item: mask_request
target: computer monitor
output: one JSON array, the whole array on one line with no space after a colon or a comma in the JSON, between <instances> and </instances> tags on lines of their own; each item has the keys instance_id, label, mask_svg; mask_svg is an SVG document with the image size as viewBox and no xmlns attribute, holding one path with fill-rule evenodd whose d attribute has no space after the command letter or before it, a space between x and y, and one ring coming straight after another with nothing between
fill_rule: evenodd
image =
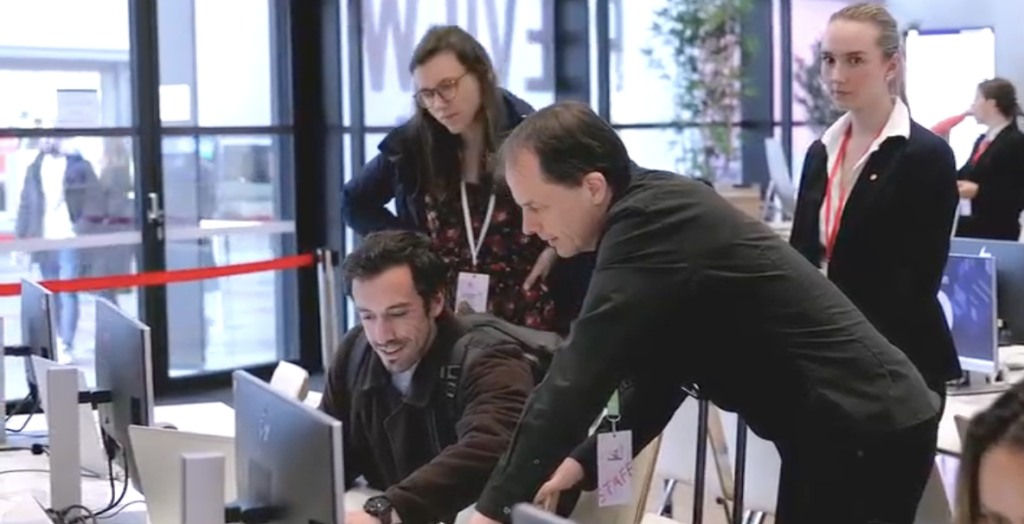
<instances>
[{"instance_id":1,"label":"computer monitor","mask_svg":"<svg viewBox=\"0 0 1024 524\"><path fill-rule=\"evenodd\" d=\"M938 296L951 331L962 369L994 376L998 370L998 335L997 318L996 261L990 256L951 254L948 258Z\"/></svg>"},{"instance_id":2,"label":"computer monitor","mask_svg":"<svg viewBox=\"0 0 1024 524\"><path fill-rule=\"evenodd\" d=\"M998 318L1002 320L1005 328L1009 336L1009 340L999 340L1003 343L1016 344L1024 344L1024 243L1011 241L965 238L953 238L951 245L951 254L969 254L995 257L998 307Z\"/></svg>"},{"instance_id":3,"label":"computer monitor","mask_svg":"<svg viewBox=\"0 0 1024 524\"><path fill-rule=\"evenodd\" d=\"M148 426L152 424L154 400L150 328L105 299L97 298L96 303L96 334L95 353L96 389L110 392L110 402L99 405L97 409L104 446L109 457L117 462L137 490L141 491L142 487L130 443L129 426L134 425Z\"/></svg>"},{"instance_id":4,"label":"computer monitor","mask_svg":"<svg viewBox=\"0 0 1024 524\"><path fill-rule=\"evenodd\" d=\"M344 522L345 515L343 502L345 493L342 447L342 425L336 419L274 389L267 383L244 371L235 371L234 376L234 404L236 420L235 450L240 508L261 508L275 513L274 522L278 524L300 524Z\"/></svg>"},{"instance_id":5,"label":"computer monitor","mask_svg":"<svg viewBox=\"0 0 1024 524\"><path fill-rule=\"evenodd\" d=\"M54 359L57 353L56 349L54 328L56 321L54 293L40 283L26 279L22 279L20 297L21 335L22 345L28 347L32 355L36 355L46 359ZM36 374L33 368L32 359L28 357L25 361L26 378L30 395L36 395L38 388L35 379Z\"/></svg>"},{"instance_id":6,"label":"computer monitor","mask_svg":"<svg viewBox=\"0 0 1024 524\"><path fill-rule=\"evenodd\" d=\"M571 520L566 519L544 510L539 507L532 504L525 503L521 503L513 506L512 517L512 524L574 524Z\"/></svg>"}]
</instances>

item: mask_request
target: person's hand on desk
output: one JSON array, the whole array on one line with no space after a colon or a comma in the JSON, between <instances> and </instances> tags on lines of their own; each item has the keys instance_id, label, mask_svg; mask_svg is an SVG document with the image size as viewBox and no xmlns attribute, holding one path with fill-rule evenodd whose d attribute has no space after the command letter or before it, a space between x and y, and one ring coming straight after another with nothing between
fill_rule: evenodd
<instances>
[{"instance_id":1,"label":"person's hand on desk","mask_svg":"<svg viewBox=\"0 0 1024 524\"><path fill-rule=\"evenodd\" d=\"M958 181L958 189L960 197L966 199L973 199L977 194L979 187L977 183L965 180L960 180L962 181Z\"/></svg>"},{"instance_id":2,"label":"person's hand on desk","mask_svg":"<svg viewBox=\"0 0 1024 524\"><path fill-rule=\"evenodd\" d=\"M562 492L574 488L584 479L584 471L582 465L573 458L566 458L551 476L540 488L534 498L534 504L553 512L557 503L556 497ZM500 522L485 516L478 512L474 511L467 524L500 524Z\"/></svg>"},{"instance_id":3,"label":"person's hand on desk","mask_svg":"<svg viewBox=\"0 0 1024 524\"><path fill-rule=\"evenodd\" d=\"M566 458L559 466L551 476L540 488L534 498L534 504L543 507L552 512L557 503L556 497L562 492L573 488L583 481L584 477L584 471L582 465L573 458Z\"/></svg>"}]
</instances>

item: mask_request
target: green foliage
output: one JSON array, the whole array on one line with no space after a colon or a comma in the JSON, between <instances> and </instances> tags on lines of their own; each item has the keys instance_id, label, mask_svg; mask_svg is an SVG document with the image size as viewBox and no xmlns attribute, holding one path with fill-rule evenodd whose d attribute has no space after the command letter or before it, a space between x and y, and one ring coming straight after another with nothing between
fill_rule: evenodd
<instances>
[{"instance_id":1,"label":"green foliage","mask_svg":"<svg viewBox=\"0 0 1024 524\"><path fill-rule=\"evenodd\" d=\"M721 174L728 173L731 166L739 157L737 122L740 117L740 108L743 92L743 60L758 44L742 33L741 22L752 7L752 0L668 0L666 5L655 12L655 21L651 27L653 43L643 50L651 65L674 90L673 122L679 134L696 131L701 140L679 140L674 144L679 150L676 167L686 174L714 180Z\"/></svg>"},{"instance_id":2,"label":"green foliage","mask_svg":"<svg viewBox=\"0 0 1024 524\"><path fill-rule=\"evenodd\" d=\"M798 55L795 59L794 78L797 89L794 93L794 100L804 108L807 114L806 122L816 133L820 133L839 118L844 113L834 105L821 76L822 64L821 41L817 40L812 47L812 60L806 60Z\"/></svg>"}]
</instances>

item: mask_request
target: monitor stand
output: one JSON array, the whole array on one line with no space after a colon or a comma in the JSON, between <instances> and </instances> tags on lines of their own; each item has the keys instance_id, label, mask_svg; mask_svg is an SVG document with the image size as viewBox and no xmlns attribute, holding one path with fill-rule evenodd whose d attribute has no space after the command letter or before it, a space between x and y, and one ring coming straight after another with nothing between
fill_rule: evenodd
<instances>
[{"instance_id":1,"label":"monitor stand","mask_svg":"<svg viewBox=\"0 0 1024 524\"><path fill-rule=\"evenodd\" d=\"M1011 386L1010 382L1005 381L1002 373L998 373L994 375L965 371L965 376L961 381L951 384L947 389L947 395L951 397L962 396L985 395L1002 393L1008 390Z\"/></svg>"},{"instance_id":2,"label":"monitor stand","mask_svg":"<svg viewBox=\"0 0 1024 524\"><path fill-rule=\"evenodd\" d=\"M1005 392L1010 389L1011 384L1007 382L994 382L996 383L960 385L948 388L947 395L951 397L996 394Z\"/></svg>"}]
</instances>

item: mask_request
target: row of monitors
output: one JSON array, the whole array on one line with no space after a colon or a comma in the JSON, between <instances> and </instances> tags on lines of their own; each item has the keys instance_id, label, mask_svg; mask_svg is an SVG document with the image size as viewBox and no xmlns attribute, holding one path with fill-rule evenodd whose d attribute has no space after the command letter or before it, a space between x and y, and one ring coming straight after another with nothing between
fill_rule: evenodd
<instances>
[{"instance_id":1,"label":"row of monitors","mask_svg":"<svg viewBox=\"0 0 1024 524\"><path fill-rule=\"evenodd\" d=\"M274 389L266 382L244 371L234 373L235 448L238 501L236 511L269 510L281 524L307 524L311 522L343 522L345 514L342 503L345 490L341 422ZM109 401L97 404L102 440L110 460L116 461L136 489L145 495L130 442L129 426L154 426L154 405L150 328L107 300L99 299L97 303L96 332L96 389L109 393ZM23 280L21 298L23 343L38 357L54 359L54 298L52 292L39 283ZM33 366L27 368L31 396L44 394Z\"/></svg>"},{"instance_id":2,"label":"row of monitors","mask_svg":"<svg viewBox=\"0 0 1024 524\"><path fill-rule=\"evenodd\" d=\"M950 327L962 366L965 370L988 374L998 372L998 348L1001 343L1016 344L1024 343L1024 243L1007 241L955 238L952 242L950 255L943 276L939 299Z\"/></svg>"}]
</instances>

